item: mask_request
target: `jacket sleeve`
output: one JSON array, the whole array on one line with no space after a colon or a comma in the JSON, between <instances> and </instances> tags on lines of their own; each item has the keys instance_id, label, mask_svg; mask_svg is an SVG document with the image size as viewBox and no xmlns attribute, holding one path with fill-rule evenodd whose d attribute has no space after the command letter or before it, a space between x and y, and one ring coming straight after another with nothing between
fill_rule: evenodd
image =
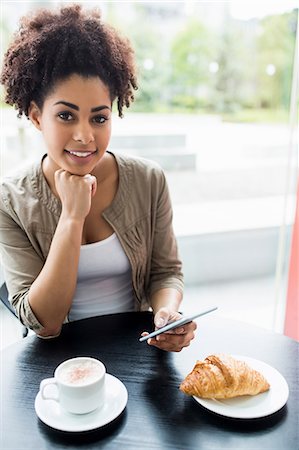
<instances>
[{"instance_id":1,"label":"jacket sleeve","mask_svg":"<svg viewBox=\"0 0 299 450\"><path fill-rule=\"evenodd\" d=\"M3 267L5 280L9 294L9 299L23 325L33 330L38 334L43 328L35 316L31 308L28 300L29 294L29 288L38 275L42 268L43 262L40 256L36 253L25 232L13 217L13 213L7 208L2 199L0 202L0 243L1 263Z\"/></svg>"},{"instance_id":2,"label":"jacket sleeve","mask_svg":"<svg viewBox=\"0 0 299 450\"><path fill-rule=\"evenodd\" d=\"M173 214L170 196L168 187L164 172L161 169L158 173L155 198L153 202L152 218L154 218L153 237L153 243L151 259L150 288L150 296L159 289L166 288L174 288L183 293L183 282L182 263L179 256L177 243L172 224Z\"/></svg>"}]
</instances>

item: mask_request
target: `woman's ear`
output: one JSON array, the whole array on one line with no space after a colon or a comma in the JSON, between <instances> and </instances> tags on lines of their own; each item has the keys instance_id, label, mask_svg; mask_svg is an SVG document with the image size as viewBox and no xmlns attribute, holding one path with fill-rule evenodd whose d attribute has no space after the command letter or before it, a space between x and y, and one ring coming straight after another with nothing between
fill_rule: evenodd
<instances>
[{"instance_id":1,"label":"woman's ear","mask_svg":"<svg viewBox=\"0 0 299 450\"><path fill-rule=\"evenodd\" d=\"M31 101L29 108L29 112L28 116L31 121L36 128L41 131L41 112L39 108L35 102L33 101Z\"/></svg>"}]
</instances>

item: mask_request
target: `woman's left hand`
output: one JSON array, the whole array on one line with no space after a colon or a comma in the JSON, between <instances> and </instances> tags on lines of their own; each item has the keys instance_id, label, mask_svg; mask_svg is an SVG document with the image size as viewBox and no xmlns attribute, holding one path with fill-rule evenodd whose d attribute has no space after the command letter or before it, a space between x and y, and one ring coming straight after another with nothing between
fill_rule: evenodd
<instances>
[{"instance_id":1,"label":"woman's left hand","mask_svg":"<svg viewBox=\"0 0 299 450\"><path fill-rule=\"evenodd\" d=\"M194 337L197 326L196 322L192 321L192 322L171 330L165 332L153 338L148 339L147 344L157 347L163 350L168 351L180 352L184 347L188 347L191 341ZM166 307L163 307L157 311L154 317L155 328L156 330L164 326L169 323L179 319L183 316L179 312L173 311ZM143 331L142 336L148 335L149 333Z\"/></svg>"}]
</instances>

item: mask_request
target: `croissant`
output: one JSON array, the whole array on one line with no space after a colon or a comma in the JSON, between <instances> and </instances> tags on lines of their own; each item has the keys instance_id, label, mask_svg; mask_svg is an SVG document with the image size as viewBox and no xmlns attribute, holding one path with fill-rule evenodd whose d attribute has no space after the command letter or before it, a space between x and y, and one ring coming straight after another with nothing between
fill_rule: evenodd
<instances>
[{"instance_id":1,"label":"croissant","mask_svg":"<svg viewBox=\"0 0 299 450\"><path fill-rule=\"evenodd\" d=\"M180 386L180 390L186 394L191 396L195 396L203 398L223 399L246 395L255 395L266 391L271 387L262 374L248 366L245 362L235 359L228 355L222 354L210 355L203 361L197 361L191 373L186 376Z\"/></svg>"}]
</instances>

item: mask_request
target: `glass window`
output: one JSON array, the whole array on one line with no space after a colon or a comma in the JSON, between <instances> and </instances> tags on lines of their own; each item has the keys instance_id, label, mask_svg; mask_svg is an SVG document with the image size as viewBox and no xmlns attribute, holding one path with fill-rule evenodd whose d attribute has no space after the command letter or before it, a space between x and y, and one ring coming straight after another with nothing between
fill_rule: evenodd
<instances>
[{"instance_id":1,"label":"glass window","mask_svg":"<svg viewBox=\"0 0 299 450\"><path fill-rule=\"evenodd\" d=\"M293 80L298 9L295 1L258 3L253 2L186 2L104 2L100 4L104 19L123 31L131 40L135 49L139 74L139 86L134 103L121 120L114 114L113 135L110 148L115 151L123 151L155 160L165 169L173 201L175 230L179 238L187 269L186 281L189 285L213 281L225 281L232 278L274 276L277 271L286 275L287 255L281 249L283 238L287 249L295 203L295 177L298 162L296 153L297 143L297 107L290 109L291 101L297 106L296 90ZM30 159L41 157L41 140L27 119L16 119L16 112L2 104L2 175ZM2 41L5 48L20 16L29 10L64 2L8 2L2 7L1 26ZM94 8L95 2L77 2Z\"/></svg>"}]
</instances>

